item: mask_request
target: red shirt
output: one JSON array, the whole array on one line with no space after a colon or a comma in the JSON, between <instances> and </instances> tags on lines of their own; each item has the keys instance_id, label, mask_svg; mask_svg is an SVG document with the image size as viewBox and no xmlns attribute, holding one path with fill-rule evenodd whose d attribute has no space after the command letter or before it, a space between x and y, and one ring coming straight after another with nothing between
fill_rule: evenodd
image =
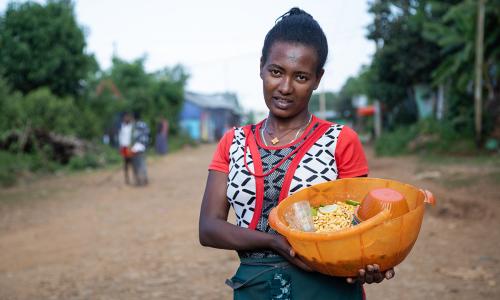
<instances>
[{"instance_id":1,"label":"red shirt","mask_svg":"<svg viewBox=\"0 0 500 300\"><path fill-rule=\"evenodd\" d=\"M335 158L337 166L339 178L359 177L368 174L368 164L360 141L356 132L350 128L344 125L338 139L335 150ZM209 166L209 170L214 170L226 173L229 173L229 151L234 135L234 129L227 131L220 141L214 154L212 161ZM322 122L326 122L315 117L313 121ZM288 147L288 145L284 145L282 148Z\"/></svg>"}]
</instances>

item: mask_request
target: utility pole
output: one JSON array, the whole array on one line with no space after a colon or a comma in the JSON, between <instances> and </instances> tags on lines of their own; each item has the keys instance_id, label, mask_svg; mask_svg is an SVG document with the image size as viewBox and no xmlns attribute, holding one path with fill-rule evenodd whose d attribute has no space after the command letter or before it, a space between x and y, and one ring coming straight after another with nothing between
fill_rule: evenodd
<instances>
[{"instance_id":1,"label":"utility pole","mask_svg":"<svg viewBox=\"0 0 500 300\"><path fill-rule=\"evenodd\" d=\"M474 93L475 111L475 120L476 142L478 148L481 142L482 122L482 81L483 59L484 28L485 2L485 0L478 0L478 9L476 37L476 47L475 70L475 89Z\"/></svg>"},{"instance_id":2,"label":"utility pole","mask_svg":"<svg viewBox=\"0 0 500 300\"><path fill-rule=\"evenodd\" d=\"M374 117L374 124L375 138L379 138L382 132L382 117L381 104L379 100L375 100L374 103L375 110Z\"/></svg>"}]
</instances>

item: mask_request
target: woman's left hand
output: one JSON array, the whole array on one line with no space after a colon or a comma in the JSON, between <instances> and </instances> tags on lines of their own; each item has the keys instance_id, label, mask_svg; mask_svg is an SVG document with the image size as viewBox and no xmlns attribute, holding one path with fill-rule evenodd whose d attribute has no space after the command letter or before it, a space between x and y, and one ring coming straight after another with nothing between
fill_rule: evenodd
<instances>
[{"instance_id":1,"label":"woman's left hand","mask_svg":"<svg viewBox=\"0 0 500 300\"><path fill-rule=\"evenodd\" d=\"M350 283L360 282L361 284L368 283L368 284L375 283L379 283L386 279L390 279L394 277L395 273L394 269L392 268L384 272L380 271L379 265L374 264L372 265L367 265L365 269L360 269L358 273L358 277L351 277L347 278L347 282Z\"/></svg>"}]
</instances>

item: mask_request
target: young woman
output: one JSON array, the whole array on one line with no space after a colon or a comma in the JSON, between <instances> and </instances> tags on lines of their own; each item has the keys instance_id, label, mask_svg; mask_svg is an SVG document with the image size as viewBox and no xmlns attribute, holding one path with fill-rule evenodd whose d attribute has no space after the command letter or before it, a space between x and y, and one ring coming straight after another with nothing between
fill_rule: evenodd
<instances>
[{"instance_id":1,"label":"young woman","mask_svg":"<svg viewBox=\"0 0 500 300\"><path fill-rule=\"evenodd\" d=\"M265 38L260 65L264 98L269 111L268 118L257 124L236 128L227 132L221 140L211 163L199 221L199 237L202 245L216 248L236 250L242 262L234 277L226 282L234 291L234 299L362 299L364 295L362 284L381 281L394 275L394 271L380 272L377 265L370 265L359 271L358 278L337 278L314 272L297 256L285 238L274 231L268 224L268 214L282 199L304 187L339 178L367 176L368 167L361 144L355 132L350 128L318 119L307 110L312 92L317 88L324 73L324 66L328 52L327 40L318 23L307 13L297 8L293 8L280 18ZM227 221L230 204L236 214L236 225Z\"/></svg>"}]
</instances>

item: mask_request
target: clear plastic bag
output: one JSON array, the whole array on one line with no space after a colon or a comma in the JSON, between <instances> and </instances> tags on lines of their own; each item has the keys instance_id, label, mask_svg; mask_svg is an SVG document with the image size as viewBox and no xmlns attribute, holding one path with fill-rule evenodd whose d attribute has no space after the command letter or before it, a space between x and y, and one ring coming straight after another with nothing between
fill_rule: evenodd
<instances>
[{"instance_id":1,"label":"clear plastic bag","mask_svg":"<svg viewBox=\"0 0 500 300\"><path fill-rule=\"evenodd\" d=\"M298 230L310 232L314 232L315 229L312 216L311 207L308 201L300 201L292 204L289 208L285 213L285 218L291 228Z\"/></svg>"}]
</instances>

